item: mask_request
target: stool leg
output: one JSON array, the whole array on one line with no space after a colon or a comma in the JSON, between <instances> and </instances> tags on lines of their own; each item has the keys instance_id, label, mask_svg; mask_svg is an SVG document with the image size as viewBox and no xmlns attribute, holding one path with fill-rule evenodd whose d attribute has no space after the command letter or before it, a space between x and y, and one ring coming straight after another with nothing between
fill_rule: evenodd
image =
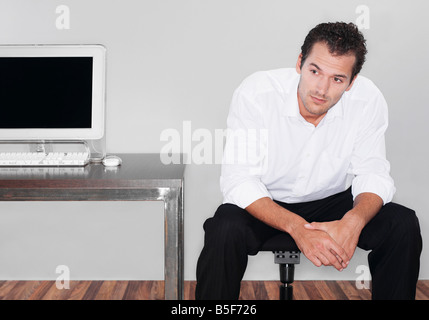
<instances>
[{"instance_id":1,"label":"stool leg","mask_svg":"<svg viewBox=\"0 0 429 320\"><path fill-rule=\"evenodd\" d=\"M293 300L293 286L289 284L281 284L279 287L279 292L280 300Z\"/></svg>"},{"instance_id":2,"label":"stool leg","mask_svg":"<svg viewBox=\"0 0 429 320\"><path fill-rule=\"evenodd\" d=\"M293 288L292 284L294 280L294 270L295 265L293 264L279 264L280 277L280 281L283 283L279 286L279 292L280 300L293 300Z\"/></svg>"}]
</instances>

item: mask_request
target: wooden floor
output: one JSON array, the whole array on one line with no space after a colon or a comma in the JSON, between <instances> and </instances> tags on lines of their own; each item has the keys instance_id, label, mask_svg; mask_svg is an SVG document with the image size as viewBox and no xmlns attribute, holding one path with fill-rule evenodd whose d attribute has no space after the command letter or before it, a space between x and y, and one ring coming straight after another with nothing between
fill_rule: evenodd
<instances>
[{"instance_id":1,"label":"wooden floor","mask_svg":"<svg viewBox=\"0 0 429 320\"><path fill-rule=\"evenodd\" d=\"M70 281L70 289L57 289L55 281L0 281L0 300L7 300L160 300L164 299L164 281ZM294 281L294 300L370 300L370 290L364 289L358 290L354 281ZM278 300L278 281L242 281L240 300ZM429 300L429 280L419 280L417 288L416 300ZM185 281L184 300L194 300L195 281Z\"/></svg>"}]
</instances>

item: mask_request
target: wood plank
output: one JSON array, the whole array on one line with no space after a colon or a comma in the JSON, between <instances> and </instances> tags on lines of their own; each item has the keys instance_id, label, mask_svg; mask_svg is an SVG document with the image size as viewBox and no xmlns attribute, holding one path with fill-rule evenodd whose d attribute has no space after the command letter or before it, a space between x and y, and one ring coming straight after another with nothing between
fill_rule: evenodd
<instances>
[{"instance_id":1,"label":"wood plank","mask_svg":"<svg viewBox=\"0 0 429 320\"><path fill-rule=\"evenodd\" d=\"M426 296L423 291L422 291L420 287L417 287L416 290L416 300L426 300Z\"/></svg>"},{"instance_id":2,"label":"wood plank","mask_svg":"<svg viewBox=\"0 0 429 320\"><path fill-rule=\"evenodd\" d=\"M310 298L307 293L304 287L304 281L295 281L293 284L293 299L296 300L310 300Z\"/></svg>"},{"instance_id":3,"label":"wood plank","mask_svg":"<svg viewBox=\"0 0 429 320\"><path fill-rule=\"evenodd\" d=\"M49 287L39 299L42 300L67 300L69 297L73 289L77 284L77 282L70 282L70 288L68 289L64 288L62 289L58 289L55 281L49 281L50 285Z\"/></svg>"},{"instance_id":4,"label":"wood plank","mask_svg":"<svg viewBox=\"0 0 429 320\"><path fill-rule=\"evenodd\" d=\"M164 300L165 298L165 294L164 287L165 289L164 281L154 281L152 286L150 298L152 300Z\"/></svg>"},{"instance_id":5,"label":"wood plank","mask_svg":"<svg viewBox=\"0 0 429 320\"><path fill-rule=\"evenodd\" d=\"M195 293L196 285L196 281L185 281L184 286L184 299L187 300L195 300Z\"/></svg>"},{"instance_id":6,"label":"wood plank","mask_svg":"<svg viewBox=\"0 0 429 320\"><path fill-rule=\"evenodd\" d=\"M126 300L137 300L144 299L144 295L140 293L142 292L141 288L140 281L129 281L126 289L124 295L123 299Z\"/></svg>"},{"instance_id":7,"label":"wood plank","mask_svg":"<svg viewBox=\"0 0 429 320\"><path fill-rule=\"evenodd\" d=\"M40 292L40 289L45 281L29 281L28 285L21 298L23 300L31 300L31 298L36 292Z\"/></svg>"},{"instance_id":8,"label":"wood plank","mask_svg":"<svg viewBox=\"0 0 429 320\"><path fill-rule=\"evenodd\" d=\"M82 300L86 293L91 283L91 281L69 281L72 283L73 282L74 284L73 289L71 285L70 287L70 291L71 290L68 300Z\"/></svg>"},{"instance_id":9,"label":"wood plank","mask_svg":"<svg viewBox=\"0 0 429 320\"><path fill-rule=\"evenodd\" d=\"M7 300L20 300L22 295L26 288L27 282L26 282L19 281L15 282L13 286L9 291L7 295L6 295L4 299Z\"/></svg>"},{"instance_id":10,"label":"wood plank","mask_svg":"<svg viewBox=\"0 0 429 320\"><path fill-rule=\"evenodd\" d=\"M128 281L104 281L99 290L95 298L95 300L122 300L126 289L128 284Z\"/></svg>"},{"instance_id":11,"label":"wood plank","mask_svg":"<svg viewBox=\"0 0 429 320\"><path fill-rule=\"evenodd\" d=\"M4 300L20 300L22 296L23 296L26 289L27 282L19 281L15 281L13 287L11 287L7 294L4 298Z\"/></svg>"},{"instance_id":12,"label":"wood plank","mask_svg":"<svg viewBox=\"0 0 429 320\"><path fill-rule=\"evenodd\" d=\"M267 294L267 300L278 300L279 298L279 286L280 282L278 281L264 281L265 287Z\"/></svg>"},{"instance_id":13,"label":"wood plank","mask_svg":"<svg viewBox=\"0 0 429 320\"><path fill-rule=\"evenodd\" d=\"M310 300L323 300L323 298L320 293L316 286L314 281L302 281L303 287Z\"/></svg>"},{"instance_id":14,"label":"wood plank","mask_svg":"<svg viewBox=\"0 0 429 320\"><path fill-rule=\"evenodd\" d=\"M342 281L338 282L338 284L343 291L346 296L347 296L349 300L362 300L362 298L360 294L359 295L359 290L357 289L354 281Z\"/></svg>"},{"instance_id":15,"label":"wood plank","mask_svg":"<svg viewBox=\"0 0 429 320\"><path fill-rule=\"evenodd\" d=\"M420 293L419 296L419 300L429 300L429 280L425 280L427 281L418 281L417 287L417 291Z\"/></svg>"},{"instance_id":16,"label":"wood plank","mask_svg":"<svg viewBox=\"0 0 429 320\"><path fill-rule=\"evenodd\" d=\"M348 300L348 298L347 296L338 284L337 281L326 281L326 284L329 289L332 293L333 297L333 299L338 300Z\"/></svg>"},{"instance_id":17,"label":"wood plank","mask_svg":"<svg viewBox=\"0 0 429 320\"><path fill-rule=\"evenodd\" d=\"M354 285L358 292L358 293L362 300L371 300L372 296L371 291L370 289L362 288L360 289L356 288L356 282L354 281L350 281L350 283ZM371 287L372 283L370 281L369 285L371 289Z\"/></svg>"},{"instance_id":18,"label":"wood plank","mask_svg":"<svg viewBox=\"0 0 429 320\"><path fill-rule=\"evenodd\" d=\"M8 300L8 297L10 293L19 282L20 281L8 281L2 285L0 289L1 290L0 295L0 299L3 300Z\"/></svg>"},{"instance_id":19,"label":"wood plank","mask_svg":"<svg viewBox=\"0 0 429 320\"><path fill-rule=\"evenodd\" d=\"M103 281L90 281L90 284L87 289L83 297L82 296L82 300L94 300L100 288L103 283Z\"/></svg>"},{"instance_id":20,"label":"wood plank","mask_svg":"<svg viewBox=\"0 0 429 320\"><path fill-rule=\"evenodd\" d=\"M95 300L120 300L122 299L122 295L119 299L112 299L117 283L116 281L103 281L103 282L98 291L95 297Z\"/></svg>"},{"instance_id":21,"label":"wood plank","mask_svg":"<svg viewBox=\"0 0 429 320\"><path fill-rule=\"evenodd\" d=\"M39 284L32 293L28 296L28 300L42 300L43 296L47 293L52 285L54 285L55 287L54 281L41 281ZM1 291L1 287L0 289Z\"/></svg>"},{"instance_id":22,"label":"wood plank","mask_svg":"<svg viewBox=\"0 0 429 320\"><path fill-rule=\"evenodd\" d=\"M255 293L255 298L258 300L268 300L268 296L267 292L265 288L264 281L253 281L253 285Z\"/></svg>"},{"instance_id":23,"label":"wood plank","mask_svg":"<svg viewBox=\"0 0 429 320\"><path fill-rule=\"evenodd\" d=\"M124 299L129 300L164 300L164 281L70 281L70 289L57 289L54 281L0 281L0 299L7 300L116 300ZM357 289L354 281L294 281L294 300L371 300L371 292L367 289ZM279 300L279 281L242 281L240 300ZM416 300L429 300L429 280L419 280L417 286ZM184 300L195 300L195 293L196 281L185 281L184 288Z\"/></svg>"},{"instance_id":24,"label":"wood plank","mask_svg":"<svg viewBox=\"0 0 429 320\"><path fill-rule=\"evenodd\" d=\"M317 290L322 300L335 300L335 298L332 294L329 289L326 285L324 281L314 281L314 286Z\"/></svg>"},{"instance_id":25,"label":"wood plank","mask_svg":"<svg viewBox=\"0 0 429 320\"><path fill-rule=\"evenodd\" d=\"M255 293L253 288L252 281L243 281L242 280L241 285L239 300L255 300Z\"/></svg>"}]
</instances>

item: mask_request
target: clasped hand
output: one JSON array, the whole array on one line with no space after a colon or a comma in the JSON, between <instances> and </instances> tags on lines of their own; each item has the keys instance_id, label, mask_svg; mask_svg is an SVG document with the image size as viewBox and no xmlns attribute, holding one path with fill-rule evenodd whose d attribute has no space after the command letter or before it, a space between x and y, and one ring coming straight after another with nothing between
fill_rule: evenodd
<instances>
[{"instance_id":1,"label":"clasped hand","mask_svg":"<svg viewBox=\"0 0 429 320\"><path fill-rule=\"evenodd\" d=\"M350 260L353 255L357 245L361 229L354 224L350 220L345 217L343 219L329 222L315 222L304 224L298 233L299 234L295 239L301 251L312 263L318 267L322 265L329 266L334 266L337 270L341 271L346 268Z\"/></svg>"}]
</instances>

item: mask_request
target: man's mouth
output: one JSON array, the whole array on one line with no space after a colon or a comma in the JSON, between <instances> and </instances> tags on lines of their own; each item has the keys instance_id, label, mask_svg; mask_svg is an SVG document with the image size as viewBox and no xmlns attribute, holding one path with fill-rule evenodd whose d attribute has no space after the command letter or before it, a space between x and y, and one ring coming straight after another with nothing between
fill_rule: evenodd
<instances>
[{"instance_id":1,"label":"man's mouth","mask_svg":"<svg viewBox=\"0 0 429 320\"><path fill-rule=\"evenodd\" d=\"M319 98L312 95L311 94L311 99L317 104L324 104L327 100L325 99Z\"/></svg>"}]
</instances>

